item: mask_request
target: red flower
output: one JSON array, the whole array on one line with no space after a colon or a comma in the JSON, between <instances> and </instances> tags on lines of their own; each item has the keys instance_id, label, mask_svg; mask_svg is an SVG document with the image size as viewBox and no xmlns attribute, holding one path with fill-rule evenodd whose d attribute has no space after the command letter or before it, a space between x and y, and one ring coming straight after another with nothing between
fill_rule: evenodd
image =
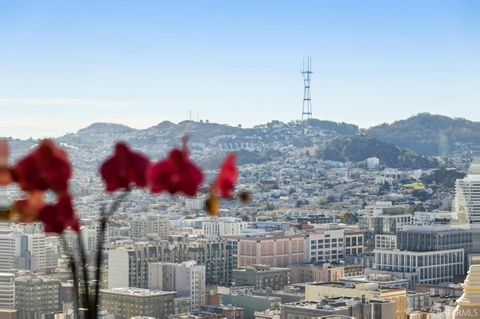
<instances>
[{"instance_id":1,"label":"red flower","mask_svg":"<svg viewBox=\"0 0 480 319\"><path fill-rule=\"evenodd\" d=\"M40 191L34 191L29 193L27 198L17 200L13 205L14 211L18 216L20 223L32 223L37 221L38 216L41 209L45 206L44 199L44 193Z\"/></svg>"},{"instance_id":2,"label":"red flower","mask_svg":"<svg viewBox=\"0 0 480 319\"><path fill-rule=\"evenodd\" d=\"M62 234L66 228L71 227L75 232L79 232L80 228L79 222L74 212L71 196L67 194L62 194L59 198L57 203L45 205L40 211L38 216L38 220L42 222L44 226L45 232L49 233L53 233Z\"/></svg>"},{"instance_id":3,"label":"red flower","mask_svg":"<svg viewBox=\"0 0 480 319\"><path fill-rule=\"evenodd\" d=\"M175 194L179 192L183 193L188 196L195 196L203 180L203 173L189 158L185 147L184 149L173 149L169 154L167 158L160 161L151 167L148 174L148 178L152 192L157 193L167 191L171 194Z\"/></svg>"},{"instance_id":4,"label":"red flower","mask_svg":"<svg viewBox=\"0 0 480 319\"><path fill-rule=\"evenodd\" d=\"M236 183L238 175L238 170L235 163L236 159L236 154L229 154L224 160L220 167L220 171L213 184L214 189L220 192L221 197L226 198L230 198Z\"/></svg>"},{"instance_id":5,"label":"red flower","mask_svg":"<svg viewBox=\"0 0 480 319\"><path fill-rule=\"evenodd\" d=\"M37 190L42 191L50 189L56 192L63 192L67 190L68 186L68 182L72 173L71 166L68 160L67 154L61 149L55 145L53 141L48 139L42 141L38 147L34 149L31 153L19 161L13 169L13 177L18 183L21 189L28 192Z\"/></svg>"},{"instance_id":6,"label":"red flower","mask_svg":"<svg viewBox=\"0 0 480 319\"><path fill-rule=\"evenodd\" d=\"M131 151L127 145L123 143L117 143L115 147L115 153L102 164L100 168L100 173L106 185L106 190L109 192L115 191L121 189L128 189L130 186L135 185L141 187L145 187L147 184L146 175L150 163L148 158L139 153Z\"/></svg>"}]
</instances>

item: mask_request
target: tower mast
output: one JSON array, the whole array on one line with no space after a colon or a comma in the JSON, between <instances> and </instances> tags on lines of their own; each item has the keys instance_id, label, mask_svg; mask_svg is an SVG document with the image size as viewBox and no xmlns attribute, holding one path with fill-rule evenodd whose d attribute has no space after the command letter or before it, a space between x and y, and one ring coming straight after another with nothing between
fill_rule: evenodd
<instances>
[{"instance_id":1,"label":"tower mast","mask_svg":"<svg viewBox=\"0 0 480 319\"><path fill-rule=\"evenodd\" d=\"M303 74L304 82L303 106L302 109L302 120L308 119L312 118L312 114L311 95L310 91L311 81L311 74L313 73L311 69L311 57L307 57L303 59L303 68L301 72Z\"/></svg>"}]
</instances>

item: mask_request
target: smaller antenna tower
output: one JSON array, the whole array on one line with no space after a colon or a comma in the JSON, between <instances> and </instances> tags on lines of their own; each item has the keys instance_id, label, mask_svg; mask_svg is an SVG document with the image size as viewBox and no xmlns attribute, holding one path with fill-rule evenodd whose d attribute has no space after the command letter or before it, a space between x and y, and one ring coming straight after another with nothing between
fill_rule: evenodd
<instances>
[{"instance_id":1,"label":"smaller antenna tower","mask_svg":"<svg viewBox=\"0 0 480 319\"><path fill-rule=\"evenodd\" d=\"M312 114L311 95L310 91L311 79L311 74L313 73L311 69L311 57L307 57L303 59L303 68L301 72L303 74L304 82L304 92L303 99L302 116L302 120L312 118Z\"/></svg>"}]
</instances>

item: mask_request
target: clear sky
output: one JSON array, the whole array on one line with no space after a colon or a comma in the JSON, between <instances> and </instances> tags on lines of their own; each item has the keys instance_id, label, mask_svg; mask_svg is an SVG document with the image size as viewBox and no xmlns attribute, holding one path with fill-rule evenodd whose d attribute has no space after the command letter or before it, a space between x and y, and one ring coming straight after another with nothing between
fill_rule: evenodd
<instances>
[{"instance_id":1,"label":"clear sky","mask_svg":"<svg viewBox=\"0 0 480 319\"><path fill-rule=\"evenodd\" d=\"M299 119L301 115L303 86L300 70L303 56L311 55L313 63L312 100L314 117L354 123L364 127L407 117L420 112L430 112L480 121L480 1L471 0L393 1L340 0L320 1L257 1L132 1L47 1L0 1L0 136L33 137L53 136L75 131L95 121L123 123L136 128L145 128L166 120L177 122L188 118L191 108L193 120L199 117L215 122L252 126L275 119L285 121Z\"/></svg>"}]
</instances>

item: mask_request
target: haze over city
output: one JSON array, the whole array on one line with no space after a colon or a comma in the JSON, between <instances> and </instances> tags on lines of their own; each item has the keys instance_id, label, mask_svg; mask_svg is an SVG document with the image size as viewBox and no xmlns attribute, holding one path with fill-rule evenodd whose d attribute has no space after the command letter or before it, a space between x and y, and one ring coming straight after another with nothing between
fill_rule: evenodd
<instances>
[{"instance_id":1,"label":"haze over city","mask_svg":"<svg viewBox=\"0 0 480 319\"><path fill-rule=\"evenodd\" d=\"M0 3L0 319L468 319L480 317L480 1L455 0L340 0L190 1L108 0L102 1L24 0Z\"/></svg>"},{"instance_id":2,"label":"haze over city","mask_svg":"<svg viewBox=\"0 0 480 319\"><path fill-rule=\"evenodd\" d=\"M59 136L82 128L94 122L113 122L143 129L165 120L177 122L188 119L190 109L193 119L202 119L247 127L275 120L288 121L299 119L301 115L303 84L300 72L303 56L311 56L313 65L312 88L313 117L356 124L364 127L405 118L422 111L480 121L478 110L480 74L480 3L473 1L340 1L336 2L318 1L244 1L237 3L217 1L134 2L126 1L83 1L78 3L59 1L2 3L0 14L0 36L2 43L0 54L0 136L31 137Z\"/></svg>"}]
</instances>

